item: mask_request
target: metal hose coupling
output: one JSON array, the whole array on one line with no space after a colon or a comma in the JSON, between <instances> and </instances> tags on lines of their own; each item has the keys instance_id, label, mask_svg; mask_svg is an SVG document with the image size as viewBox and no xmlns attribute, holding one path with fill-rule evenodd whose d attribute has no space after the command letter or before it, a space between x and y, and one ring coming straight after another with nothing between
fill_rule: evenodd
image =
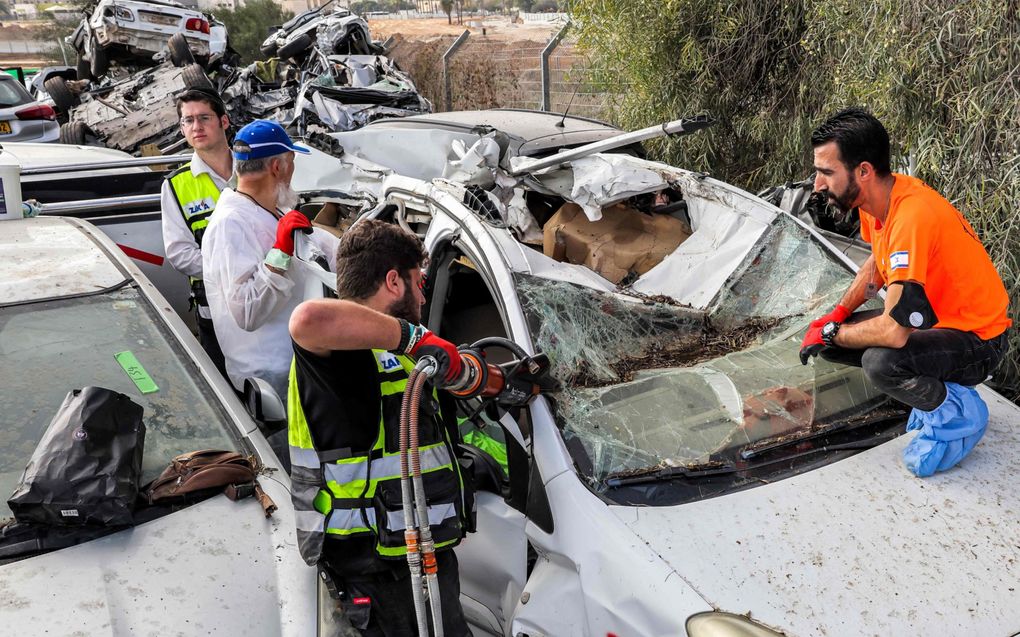
<instances>
[{"instance_id":1,"label":"metal hose coupling","mask_svg":"<svg viewBox=\"0 0 1020 637\"><path fill-rule=\"evenodd\" d=\"M458 350L461 356L462 364L462 372L456 381L446 388L457 399L467 399L480 396L485 397L497 396L505 386L505 378L502 370L497 366L486 363L482 354L479 350L470 348L462 348Z\"/></svg>"}]
</instances>

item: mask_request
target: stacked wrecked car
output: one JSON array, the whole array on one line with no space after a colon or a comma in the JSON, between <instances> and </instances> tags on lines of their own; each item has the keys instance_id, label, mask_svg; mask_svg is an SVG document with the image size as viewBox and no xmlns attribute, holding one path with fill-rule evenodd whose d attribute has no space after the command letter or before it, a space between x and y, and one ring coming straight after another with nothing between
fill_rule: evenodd
<instances>
[{"instance_id":1,"label":"stacked wrecked car","mask_svg":"<svg viewBox=\"0 0 1020 637\"><path fill-rule=\"evenodd\" d=\"M209 88L220 92L235 128L257 119L272 119L298 133L352 130L379 118L431 112L431 104L419 94L412 80L382 53L382 47L372 42L366 21L331 2L296 17L276 29L260 47L268 59L241 66L239 56L228 46L226 28L213 17L169 2L138 2L118 3L102 0L68 40L78 53L78 66L53 73L43 87L65 120L61 128L61 143L102 145L134 154L165 154L183 148L183 138L176 123L175 96L189 88Z\"/></svg>"}]
</instances>

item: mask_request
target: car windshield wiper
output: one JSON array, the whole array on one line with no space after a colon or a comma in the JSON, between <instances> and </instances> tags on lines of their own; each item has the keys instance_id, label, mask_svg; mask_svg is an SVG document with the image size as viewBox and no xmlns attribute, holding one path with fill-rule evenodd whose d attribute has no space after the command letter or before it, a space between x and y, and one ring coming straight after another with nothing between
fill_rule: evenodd
<instances>
[{"instance_id":1,"label":"car windshield wiper","mask_svg":"<svg viewBox=\"0 0 1020 637\"><path fill-rule=\"evenodd\" d=\"M650 471L605 478L605 484L609 487L616 487L671 479L679 477L694 478L727 474L746 469L746 467L738 467L730 463L718 461L711 461L697 464L663 467Z\"/></svg>"},{"instance_id":2,"label":"car windshield wiper","mask_svg":"<svg viewBox=\"0 0 1020 637\"><path fill-rule=\"evenodd\" d=\"M783 436L759 441L742 447L737 453L742 460L750 460L776 450L834 434L841 434L896 420L905 420L905 414L898 410L892 412L884 409L881 413L873 414L867 417L820 429L803 431L798 434L787 434ZM873 437L859 440L821 446L813 450L834 449L867 448L876 444ZM858 443L862 446L853 446Z\"/></svg>"},{"instance_id":3,"label":"car windshield wiper","mask_svg":"<svg viewBox=\"0 0 1020 637\"><path fill-rule=\"evenodd\" d=\"M711 461L703 463L659 468L651 471L608 477L603 483L610 488L682 478L702 478L755 471L764 467L819 453L868 449L898 437L903 432L894 430L862 438L814 446L796 453L755 463L739 462ZM738 451L738 456L743 462L774 450L816 439L833 434L843 434L867 427L904 419L903 412L884 410L881 414L816 431L807 432L803 435L790 438L766 440L746 446Z\"/></svg>"}]
</instances>

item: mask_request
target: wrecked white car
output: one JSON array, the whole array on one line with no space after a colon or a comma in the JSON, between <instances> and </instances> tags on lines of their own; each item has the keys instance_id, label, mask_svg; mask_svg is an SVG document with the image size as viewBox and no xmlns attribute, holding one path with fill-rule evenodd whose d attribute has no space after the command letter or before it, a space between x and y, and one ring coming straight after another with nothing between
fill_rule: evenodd
<instances>
[{"instance_id":1,"label":"wrecked white car","mask_svg":"<svg viewBox=\"0 0 1020 637\"><path fill-rule=\"evenodd\" d=\"M224 50L226 46L226 32L222 24L212 23L210 17L199 11L174 2L154 0L100 0L87 8L85 17L67 41L78 54L78 79L100 78L107 73L111 61L133 65L151 65L153 55L166 49L169 36L181 33L187 46L195 56L205 59Z\"/></svg>"},{"instance_id":2,"label":"wrecked white car","mask_svg":"<svg viewBox=\"0 0 1020 637\"><path fill-rule=\"evenodd\" d=\"M279 60L251 64L230 79L221 93L233 122L242 125L255 119L270 119L303 133L353 130L382 118L395 118L431 112L432 104L419 94L411 78L387 57L375 55L321 55L317 50L301 67Z\"/></svg>"},{"instance_id":3,"label":"wrecked white car","mask_svg":"<svg viewBox=\"0 0 1020 637\"><path fill-rule=\"evenodd\" d=\"M506 147L482 130L471 140L447 138L440 163L431 153L446 133L433 129L429 148L404 139L402 162L442 166L444 178L416 179L348 156L346 185L378 200L368 216L391 221L423 236L431 258L426 287L428 327L455 343L470 343L487 336L508 336L530 353L545 352L562 389L513 412L480 411L461 402L467 441L476 431L505 445L506 458L475 448L478 530L458 547L463 609L478 635L824 635L1014 634L1019 628L1016 510L1020 505L1010 469L1020 458L1020 409L982 386L991 415L986 436L971 456L954 470L920 481L901 465L907 409L874 390L860 370L821 361L803 367L797 353L808 320L834 304L854 276L854 265L811 228L763 200L703 175L628 155L571 151L547 159L507 158ZM321 191L303 209L310 214L359 208L339 195ZM398 143L400 136L384 129L379 143ZM357 132L366 142L371 126Z\"/></svg>"},{"instance_id":4,"label":"wrecked white car","mask_svg":"<svg viewBox=\"0 0 1020 637\"><path fill-rule=\"evenodd\" d=\"M183 146L183 136L180 130L174 97L189 88L214 88L202 65L194 63L179 67L170 62L165 62L160 65L142 70L118 80L89 89L82 80L68 82L64 77L53 77L45 81L45 87L58 109L65 113L68 121L60 125L60 143L100 145L130 153L141 153L145 145L152 144L164 151Z\"/></svg>"},{"instance_id":5,"label":"wrecked white car","mask_svg":"<svg viewBox=\"0 0 1020 637\"><path fill-rule=\"evenodd\" d=\"M382 53L381 48L373 44L366 21L334 0L329 0L317 8L301 13L271 32L260 47L262 54L269 57L304 59L314 47L323 55L344 54L367 54Z\"/></svg>"},{"instance_id":6,"label":"wrecked white car","mask_svg":"<svg viewBox=\"0 0 1020 637\"><path fill-rule=\"evenodd\" d=\"M143 274L93 225L70 218L41 218L0 221L0 258L6 265L0 275L0 408L4 424L0 437L0 584L5 634L118 635L166 634L289 635L336 634L333 616L326 592L319 593L315 570L305 566L297 551L288 479L262 433L187 329ZM231 501L221 493L206 494L184 501L137 505L132 526L50 525L13 520L7 502L67 392L87 386L102 387L124 395L141 407L146 430L141 465L142 483L157 477L175 455L209 448L254 456L267 469L258 482L280 508L268 519L254 497Z\"/></svg>"}]
</instances>

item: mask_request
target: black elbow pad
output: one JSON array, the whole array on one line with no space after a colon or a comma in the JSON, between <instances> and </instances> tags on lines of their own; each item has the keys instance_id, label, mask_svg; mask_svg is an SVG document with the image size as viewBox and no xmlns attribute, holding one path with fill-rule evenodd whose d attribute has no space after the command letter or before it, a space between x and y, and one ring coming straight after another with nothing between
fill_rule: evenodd
<instances>
[{"instance_id":1,"label":"black elbow pad","mask_svg":"<svg viewBox=\"0 0 1020 637\"><path fill-rule=\"evenodd\" d=\"M898 281L891 285L902 285L902 293L897 303L890 312L890 316L901 326L914 329L928 329L934 327L938 322L938 318L928 299L923 285L912 281Z\"/></svg>"}]
</instances>

